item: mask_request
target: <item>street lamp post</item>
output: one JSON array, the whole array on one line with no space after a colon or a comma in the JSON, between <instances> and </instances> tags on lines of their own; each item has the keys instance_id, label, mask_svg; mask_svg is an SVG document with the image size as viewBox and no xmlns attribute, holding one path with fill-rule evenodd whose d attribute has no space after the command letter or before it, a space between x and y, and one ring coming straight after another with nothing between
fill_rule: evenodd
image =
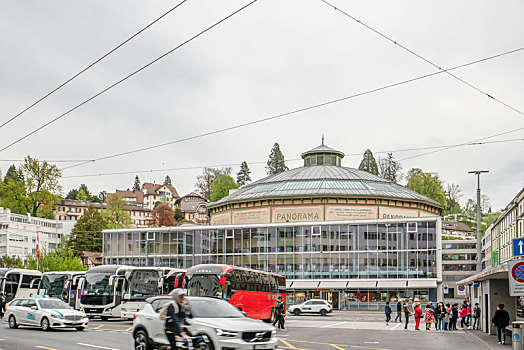
<instances>
[{"instance_id":1,"label":"street lamp post","mask_svg":"<svg viewBox=\"0 0 524 350\"><path fill-rule=\"evenodd\" d=\"M479 273L482 271L481 244L481 210L480 203L481 199L480 178L481 173L488 173L488 170L477 170L475 171L470 171L467 173L477 175L477 248L477 261L476 272Z\"/></svg>"}]
</instances>

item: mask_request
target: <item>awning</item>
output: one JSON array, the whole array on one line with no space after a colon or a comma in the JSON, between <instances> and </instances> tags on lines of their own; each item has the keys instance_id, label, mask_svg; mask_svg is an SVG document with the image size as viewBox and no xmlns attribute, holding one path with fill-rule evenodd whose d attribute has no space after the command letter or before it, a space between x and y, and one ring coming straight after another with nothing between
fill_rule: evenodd
<instances>
[{"instance_id":1,"label":"awning","mask_svg":"<svg viewBox=\"0 0 524 350\"><path fill-rule=\"evenodd\" d=\"M435 280L408 280L408 288L436 288L437 286L437 281Z\"/></svg>"},{"instance_id":2,"label":"awning","mask_svg":"<svg viewBox=\"0 0 524 350\"><path fill-rule=\"evenodd\" d=\"M317 289L320 282L319 280L295 280L294 282L293 280L289 288L292 289Z\"/></svg>"},{"instance_id":3,"label":"awning","mask_svg":"<svg viewBox=\"0 0 524 350\"><path fill-rule=\"evenodd\" d=\"M350 280L347 286L347 288L368 288L375 289L376 287L377 282L375 281L366 281Z\"/></svg>"},{"instance_id":4,"label":"awning","mask_svg":"<svg viewBox=\"0 0 524 350\"><path fill-rule=\"evenodd\" d=\"M407 280L379 280L378 283L377 288L406 288L407 282Z\"/></svg>"},{"instance_id":5,"label":"awning","mask_svg":"<svg viewBox=\"0 0 524 350\"><path fill-rule=\"evenodd\" d=\"M335 280L332 280L328 281L321 281L319 288L326 289L345 289L348 282L347 280L338 280L340 281Z\"/></svg>"}]
</instances>

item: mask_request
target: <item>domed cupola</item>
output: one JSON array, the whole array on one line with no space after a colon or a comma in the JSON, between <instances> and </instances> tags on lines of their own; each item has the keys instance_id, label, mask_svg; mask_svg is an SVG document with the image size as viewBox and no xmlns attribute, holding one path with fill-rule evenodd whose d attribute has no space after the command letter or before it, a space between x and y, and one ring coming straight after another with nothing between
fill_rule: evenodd
<instances>
[{"instance_id":1,"label":"domed cupola","mask_svg":"<svg viewBox=\"0 0 524 350\"><path fill-rule=\"evenodd\" d=\"M341 167L341 159L346 155L342 152L334 149L324 145L324 137L322 137L322 144L319 146L309 151L305 152L301 154L302 159L304 159L304 166L330 165L337 166Z\"/></svg>"}]
</instances>

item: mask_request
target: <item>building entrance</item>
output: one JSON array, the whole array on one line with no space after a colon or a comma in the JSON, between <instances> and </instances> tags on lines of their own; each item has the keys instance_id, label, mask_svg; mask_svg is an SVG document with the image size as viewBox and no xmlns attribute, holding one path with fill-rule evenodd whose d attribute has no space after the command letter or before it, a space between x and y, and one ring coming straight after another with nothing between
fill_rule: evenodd
<instances>
[{"instance_id":1,"label":"building entrance","mask_svg":"<svg viewBox=\"0 0 524 350\"><path fill-rule=\"evenodd\" d=\"M322 299L326 300L327 301L332 305L333 309L339 309L339 292L337 291L326 291L322 292Z\"/></svg>"}]
</instances>

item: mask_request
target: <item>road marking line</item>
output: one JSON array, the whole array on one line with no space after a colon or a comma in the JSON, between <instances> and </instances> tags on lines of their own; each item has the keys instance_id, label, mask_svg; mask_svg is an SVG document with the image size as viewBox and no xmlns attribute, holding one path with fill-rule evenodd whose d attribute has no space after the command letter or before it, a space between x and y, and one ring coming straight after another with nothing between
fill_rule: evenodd
<instances>
[{"instance_id":1,"label":"road marking line","mask_svg":"<svg viewBox=\"0 0 524 350\"><path fill-rule=\"evenodd\" d=\"M90 347L101 349L110 350L119 350L121 349L117 349L103 346L89 344L81 343L77 343L77 345L80 345Z\"/></svg>"},{"instance_id":2,"label":"road marking line","mask_svg":"<svg viewBox=\"0 0 524 350\"><path fill-rule=\"evenodd\" d=\"M389 349L370 347L353 345L337 344L333 344L322 342L317 342L298 340L294 340L288 339L288 341L295 342L305 343L312 344L331 345L336 345L342 347L356 348L363 349L382 350L387 350Z\"/></svg>"},{"instance_id":3,"label":"road marking line","mask_svg":"<svg viewBox=\"0 0 524 350\"><path fill-rule=\"evenodd\" d=\"M41 346L36 346L34 347L48 350L57 350L59 349L52 348Z\"/></svg>"},{"instance_id":4,"label":"road marking line","mask_svg":"<svg viewBox=\"0 0 524 350\"><path fill-rule=\"evenodd\" d=\"M392 330L394 330L400 326L402 325L400 323L398 324L391 329Z\"/></svg>"},{"instance_id":5,"label":"road marking line","mask_svg":"<svg viewBox=\"0 0 524 350\"><path fill-rule=\"evenodd\" d=\"M124 331L128 332L132 330L133 326L129 327Z\"/></svg>"},{"instance_id":6,"label":"road marking line","mask_svg":"<svg viewBox=\"0 0 524 350\"><path fill-rule=\"evenodd\" d=\"M288 348L289 349L297 349L297 348L285 340L281 339L278 340L285 344Z\"/></svg>"},{"instance_id":7,"label":"road marking line","mask_svg":"<svg viewBox=\"0 0 524 350\"><path fill-rule=\"evenodd\" d=\"M332 324L324 325L326 326L321 326L321 328L326 328L335 326L347 323L347 321L343 322L341 322Z\"/></svg>"},{"instance_id":8,"label":"road marking line","mask_svg":"<svg viewBox=\"0 0 524 350\"><path fill-rule=\"evenodd\" d=\"M104 325L103 324L98 326L97 326L92 329L99 329L103 327Z\"/></svg>"},{"instance_id":9,"label":"road marking line","mask_svg":"<svg viewBox=\"0 0 524 350\"><path fill-rule=\"evenodd\" d=\"M328 344L331 346L335 348L335 349L342 350L347 350L345 349L344 349L334 344Z\"/></svg>"}]
</instances>

